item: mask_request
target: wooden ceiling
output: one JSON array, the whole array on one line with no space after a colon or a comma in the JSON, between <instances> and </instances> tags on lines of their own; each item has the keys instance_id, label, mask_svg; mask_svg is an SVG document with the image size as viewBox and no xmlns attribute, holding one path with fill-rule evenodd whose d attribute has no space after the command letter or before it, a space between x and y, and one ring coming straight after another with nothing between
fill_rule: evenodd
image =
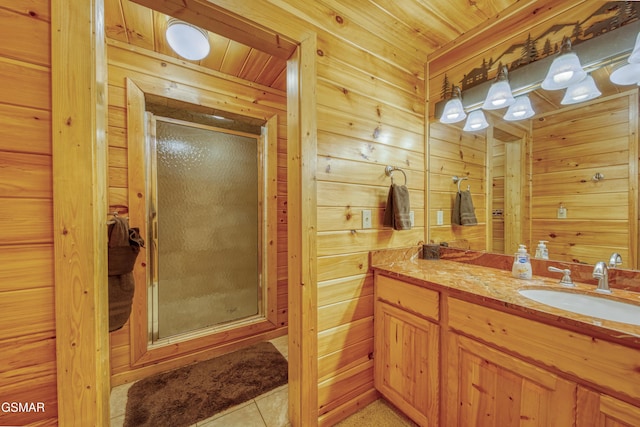
<instances>
[{"instance_id":1,"label":"wooden ceiling","mask_svg":"<svg viewBox=\"0 0 640 427\"><path fill-rule=\"evenodd\" d=\"M285 7L291 12L319 25L323 24L324 15L330 14L334 19L357 24L371 31L372 37L380 33L422 65L429 54L491 18L517 2L517 0L495 0L476 2L463 0L285 0ZM209 31L209 39L212 47L210 55L201 61L188 61L207 68L281 90L286 90L286 58L273 56ZM179 58L168 45L164 36L168 16L128 0L105 0L105 14L106 34L108 38L177 58Z\"/></svg>"}]
</instances>

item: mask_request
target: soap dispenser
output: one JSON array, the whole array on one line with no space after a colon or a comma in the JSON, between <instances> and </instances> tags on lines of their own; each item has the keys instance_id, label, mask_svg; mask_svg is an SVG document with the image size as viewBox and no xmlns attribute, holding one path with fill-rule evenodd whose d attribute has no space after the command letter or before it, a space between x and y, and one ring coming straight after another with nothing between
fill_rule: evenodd
<instances>
[{"instance_id":1,"label":"soap dispenser","mask_svg":"<svg viewBox=\"0 0 640 427\"><path fill-rule=\"evenodd\" d=\"M549 241L540 240L538 245L536 251L534 258L548 260L549 258L548 254L548 250L545 244Z\"/></svg>"},{"instance_id":2,"label":"soap dispenser","mask_svg":"<svg viewBox=\"0 0 640 427\"><path fill-rule=\"evenodd\" d=\"M512 269L512 276L521 279L532 279L532 269L530 261L530 257L528 253L524 244L520 244L517 252L516 252Z\"/></svg>"}]
</instances>

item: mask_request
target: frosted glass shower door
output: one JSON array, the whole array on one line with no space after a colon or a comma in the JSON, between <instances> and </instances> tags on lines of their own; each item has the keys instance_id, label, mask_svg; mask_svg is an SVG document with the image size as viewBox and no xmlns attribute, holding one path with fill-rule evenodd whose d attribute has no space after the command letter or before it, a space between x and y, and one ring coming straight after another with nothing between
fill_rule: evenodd
<instances>
[{"instance_id":1,"label":"frosted glass shower door","mask_svg":"<svg viewBox=\"0 0 640 427\"><path fill-rule=\"evenodd\" d=\"M151 179L156 181L151 186L155 201L149 209L154 232L152 249L155 275L153 304L154 340L161 339L243 319L261 314L260 277L260 259L261 225L260 202L261 174L259 138L223 132L199 125L192 125L156 118L155 155L151 162Z\"/></svg>"}]
</instances>

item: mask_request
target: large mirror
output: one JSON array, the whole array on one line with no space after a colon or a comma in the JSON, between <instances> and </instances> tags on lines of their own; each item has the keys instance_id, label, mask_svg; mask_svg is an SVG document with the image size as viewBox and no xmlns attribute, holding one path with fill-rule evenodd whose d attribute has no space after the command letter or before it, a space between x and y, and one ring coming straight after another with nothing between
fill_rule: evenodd
<instances>
[{"instance_id":1,"label":"large mirror","mask_svg":"<svg viewBox=\"0 0 640 427\"><path fill-rule=\"evenodd\" d=\"M530 120L511 122L502 119L506 109L487 114L489 128L476 132L463 132L464 121L446 125L431 119L429 142L429 239L434 242L448 241L463 247L513 255L519 243L525 243L533 257L539 240L547 241L550 259L592 264L601 260L608 260L612 252L621 253L624 268L637 268L638 236L638 86L618 86L611 83L610 76L619 63L601 66L591 73L602 95L590 101L570 106L560 105L565 91L535 90L529 94L535 114ZM453 175L465 176L463 187L471 190L479 225L474 227L463 227L450 224L449 215L457 189L451 180Z\"/></svg>"}]
</instances>

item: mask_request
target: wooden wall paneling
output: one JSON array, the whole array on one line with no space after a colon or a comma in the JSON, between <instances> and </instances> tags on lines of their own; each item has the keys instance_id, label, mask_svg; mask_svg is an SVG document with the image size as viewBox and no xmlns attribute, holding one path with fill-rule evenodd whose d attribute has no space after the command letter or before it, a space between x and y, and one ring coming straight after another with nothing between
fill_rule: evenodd
<instances>
[{"instance_id":1,"label":"wooden wall paneling","mask_svg":"<svg viewBox=\"0 0 640 427\"><path fill-rule=\"evenodd\" d=\"M523 151L523 140L505 143L505 160L504 183L504 251L509 254L516 252L520 244L525 244L522 234L523 216L522 212L523 206L523 190L527 188L523 174L525 157ZM529 252L534 251L533 242L529 243Z\"/></svg>"},{"instance_id":2,"label":"wooden wall paneling","mask_svg":"<svg viewBox=\"0 0 640 427\"><path fill-rule=\"evenodd\" d=\"M373 360L368 360L366 363L360 364L350 369L334 375L318 384L318 396L319 416L317 420L317 425L322 426L330 426L327 420L332 417L331 412L337 410L340 406L356 399L361 396L366 392L373 389Z\"/></svg>"},{"instance_id":3,"label":"wooden wall paneling","mask_svg":"<svg viewBox=\"0 0 640 427\"><path fill-rule=\"evenodd\" d=\"M3 43L0 47L0 57L15 59L47 67L51 64L50 44L51 40L49 2L45 0L37 0L32 2L28 9L22 8L8 9L0 8L0 39L11 42Z\"/></svg>"},{"instance_id":4,"label":"wooden wall paneling","mask_svg":"<svg viewBox=\"0 0 640 427\"><path fill-rule=\"evenodd\" d=\"M626 268L637 269L640 265L640 242L638 222L640 219L640 210L639 206L640 202L640 182L639 177L640 169L638 163L640 160L640 154L638 146L639 118L640 110L638 98L638 92L634 90L629 96L629 181L628 185L629 197L629 234L630 238L629 249L629 261Z\"/></svg>"},{"instance_id":5,"label":"wooden wall paneling","mask_svg":"<svg viewBox=\"0 0 640 427\"><path fill-rule=\"evenodd\" d=\"M43 154L51 154L51 146L50 142L51 128L51 118L50 107L46 110L42 110L14 105L0 104L0 150L25 152Z\"/></svg>"},{"instance_id":6,"label":"wooden wall paneling","mask_svg":"<svg viewBox=\"0 0 640 427\"><path fill-rule=\"evenodd\" d=\"M0 297L2 304L0 322L0 402L42 402L45 411L27 413L4 411L0 412L0 425L53 425L57 423L56 328L54 300L54 279L51 98L51 25L50 2L45 0L34 0L27 3L2 0L0 4L0 38L7 41L0 48L0 72L4 83L0 103Z\"/></svg>"},{"instance_id":7,"label":"wooden wall paneling","mask_svg":"<svg viewBox=\"0 0 640 427\"><path fill-rule=\"evenodd\" d=\"M21 85L5 85L0 93L0 103L16 105L34 108L40 110L51 110L50 68L33 64L2 57L0 57L0 80L7 82L21 82Z\"/></svg>"},{"instance_id":8,"label":"wooden wall paneling","mask_svg":"<svg viewBox=\"0 0 640 427\"><path fill-rule=\"evenodd\" d=\"M106 233L107 121L107 73L106 50L104 44L103 2L98 0L72 4L64 1L53 0L51 4L52 16L52 59L65 58L52 63L53 170L55 275L55 322L57 341L58 421L59 425L107 425L109 421L109 399L110 395L108 337L107 249ZM79 67L79 63L93 65ZM39 93L39 99L47 99Z\"/></svg>"},{"instance_id":9,"label":"wooden wall paneling","mask_svg":"<svg viewBox=\"0 0 640 427\"><path fill-rule=\"evenodd\" d=\"M486 186L486 197L485 201L486 211L486 219L485 230L486 234L485 243L485 247L487 251L493 251L493 227L494 223L492 214L494 194L493 195L494 172L492 167L487 167L485 180ZM493 160L494 156L493 150L494 146L494 126L490 126L486 132L486 155L485 165L492 165L491 161Z\"/></svg>"},{"instance_id":10,"label":"wooden wall paneling","mask_svg":"<svg viewBox=\"0 0 640 427\"><path fill-rule=\"evenodd\" d=\"M289 419L292 425L317 425L318 419L317 323L317 254L316 250L317 190L315 176L317 157L316 82L316 60L317 41L314 34L302 42L287 66L287 106L289 122L287 137L288 168L287 190L288 200L288 230L287 234L289 257L288 277L289 281L289 331L288 348L290 360L296 361L289 364Z\"/></svg>"},{"instance_id":11,"label":"wooden wall paneling","mask_svg":"<svg viewBox=\"0 0 640 427\"><path fill-rule=\"evenodd\" d=\"M266 159L264 162L265 174L265 216L264 220L266 223L265 242L262 249L266 262L266 282L267 290L266 294L268 311L267 318L273 325L278 325L278 294L277 271L278 267L277 250L273 250L274 244L277 248L278 231L277 212L278 193L277 192L277 170L278 154L277 150L278 134L278 116L274 115L267 121L265 135L261 136L266 139L265 153Z\"/></svg>"},{"instance_id":12,"label":"wooden wall paneling","mask_svg":"<svg viewBox=\"0 0 640 427\"><path fill-rule=\"evenodd\" d=\"M323 257L318 259L318 280L322 281L340 278L365 273L369 270L369 262L368 253L362 252L357 253L343 254Z\"/></svg>"},{"instance_id":13,"label":"wooden wall paneling","mask_svg":"<svg viewBox=\"0 0 640 427\"><path fill-rule=\"evenodd\" d=\"M548 240L551 258L595 263L615 251L626 254L630 265L636 265L637 231L637 161L635 137L637 127L635 91L630 94L613 96L579 109L571 108L565 109L558 114L544 116L542 120L534 122L533 128L531 214L531 246L538 240ZM568 220L556 219L556 212L561 203L567 208ZM604 174L605 180L596 182L591 179L597 173ZM566 127L565 121L571 123L571 127Z\"/></svg>"}]
</instances>

